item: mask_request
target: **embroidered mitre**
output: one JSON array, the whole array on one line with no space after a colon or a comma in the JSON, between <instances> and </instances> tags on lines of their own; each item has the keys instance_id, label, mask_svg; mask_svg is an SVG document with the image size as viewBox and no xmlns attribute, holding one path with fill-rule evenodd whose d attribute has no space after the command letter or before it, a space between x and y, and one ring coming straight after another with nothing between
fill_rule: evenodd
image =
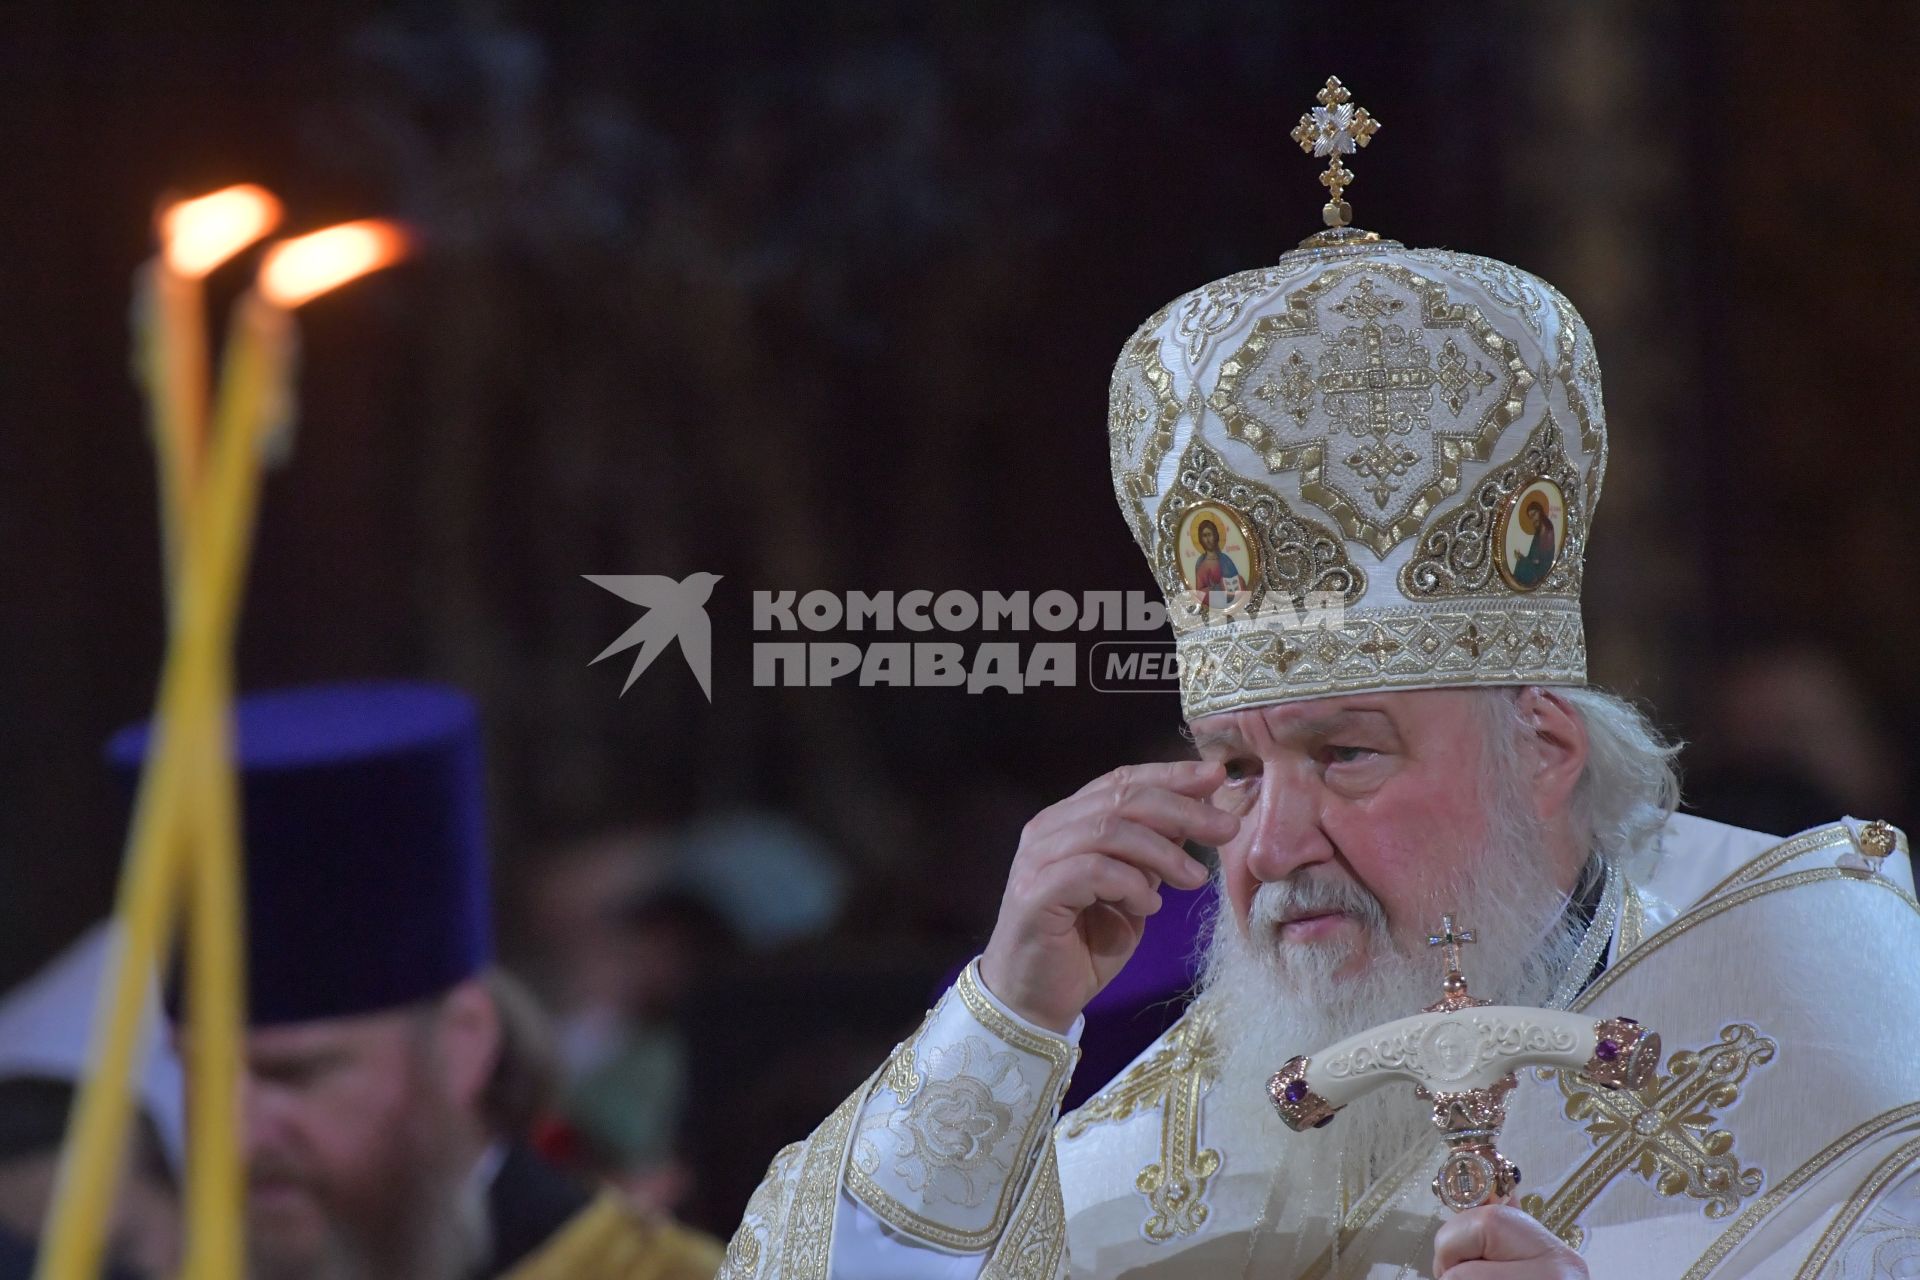
<instances>
[{"instance_id":1,"label":"embroidered mitre","mask_svg":"<svg viewBox=\"0 0 1920 1280\"><path fill-rule=\"evenodd\" d=\"M1605 470L1606 442L1599 369L1590 333L1571 303L1544 280L1495 259L1406 245L1341 225L1311 237L1272 266L1232 275L1181 296L1148 319L1121 351L1109 392L1110 461L1117 499L1164 592L1176 627L1186 717L1348 692L1464 685L1584 685L1587 662L1578 600L1587 538ZM1326 155L1352 151L1357 118L1335 81L1322 93Z\"/></svg>"}]
</instances>

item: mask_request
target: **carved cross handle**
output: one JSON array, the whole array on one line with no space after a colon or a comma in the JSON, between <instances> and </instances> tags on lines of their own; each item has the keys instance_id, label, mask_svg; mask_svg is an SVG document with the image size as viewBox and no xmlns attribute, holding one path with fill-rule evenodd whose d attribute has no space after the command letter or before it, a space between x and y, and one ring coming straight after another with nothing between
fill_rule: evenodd
<instances>
[{"instance_id":1,"label":"carved cross handle","mask_svg":"<svg viewBox=\"0 0 1920 1280\"><path fill-rule=\"evenodd\" d=\"M1398 1081L1413 1083L1416 1097L1428 1102L1448 1150L1432 1190L1454 1212L1503 1199L1519 1185L1521 1171L1495 1149L1518 1068L1533 1066L1577 1070L1583 1079L1606 1089L1640 1089L1652 1080L1660 1058L1660 1036L1629 1018L1596 1019L1568 1012L1515 1006L1493 1006L1471 997L1458 966L1458 944L1472 940L1469 933L1455 930L1450 916L1434 944L1447 948L1446 996L1425 1012L1378 1026L1309 1057L1296 1055L1269 1080L1268 1093L1284 1122L1296 1131L1324 1126L1346 1105L1374 1088Z\"/></svg>"}]
</instances>

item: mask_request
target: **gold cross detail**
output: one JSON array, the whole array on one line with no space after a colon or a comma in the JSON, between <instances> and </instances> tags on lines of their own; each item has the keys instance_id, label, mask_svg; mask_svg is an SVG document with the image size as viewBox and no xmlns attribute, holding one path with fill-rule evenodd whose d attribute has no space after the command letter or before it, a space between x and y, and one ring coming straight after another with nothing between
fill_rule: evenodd
<instances>
[{"instance_id":1,"label":"gold cross detail","mask_svg":"<svg viewBox=\"0 0 1920 1280\"><path fill-rule=\"evenodd\" d=\"M1352 106L1350 93L1336 77L1330 77L1316 96L1320 106L1305 113L1291 135L1305 153L1315 156L1330 156L1328 169L1319 177L1331 197L1323 209L1323 219L1329 228L1347 227L1351 220L1351 206L1342 198L1344 190L1355 178L1340 158L1367 145L1381 126L1366 110Z\"/></svg>"}]
</instances>

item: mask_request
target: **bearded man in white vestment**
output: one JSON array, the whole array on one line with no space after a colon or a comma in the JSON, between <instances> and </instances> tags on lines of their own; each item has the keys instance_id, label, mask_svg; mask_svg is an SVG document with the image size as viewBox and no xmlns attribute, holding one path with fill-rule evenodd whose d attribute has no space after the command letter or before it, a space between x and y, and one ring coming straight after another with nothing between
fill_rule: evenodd
<instances>
[{"instance_id":1,"label":"bearded man in white vestment","mask_svg":"<svg viewBox=\"0 0 1920 1280\"><path fill-rule=\"evenodd\" d=\"M1920 1275L1920 983L1920 920L1905 837L1885 823L1848 819L1784 840L1677 814L1673 751L1631 704L1587 686L1578 589L1607 457L1598 365L1579 314L1546 282L1495 260L1405 246L1350 227L1335 180L1324 230L1279 261L1188 293L1150 318L1122 350L1108 416L1114 489L1174 615L1195 761L1120 767L1039 814L1024 829L991 941L909 1039L811 1136L777 1154L728 1251L729 1280L1444 1276L1453 1279ZM1287 1060L1416 1011L1438 992L1428 935L1447 912L1474 929L1473 989L1496 1002L1636 1017L1663 1035L1666 1055L1646 1088L1608 1093L1567 1070L1524 1071L1500 1142L1524 1178L1510 1200L1448 1215L1428 1185L1441 1156L1427 1108L1402 1089L1378 1088L1320 1130L1293 1134L1274 1113L1266 1081ZM1210 877L1192 846L1217 848L1219 907L1199 994L1184 1018L1081 1109L1059 1117L1085 1006L1125 965L1167 885L1193 889ZM1376 128L1332 80L1295 137L1339 163ZM1231 555L1246 587L1235 601L1197 588L1195 565L1210 548Z\"/></svg>"}]
</instances>

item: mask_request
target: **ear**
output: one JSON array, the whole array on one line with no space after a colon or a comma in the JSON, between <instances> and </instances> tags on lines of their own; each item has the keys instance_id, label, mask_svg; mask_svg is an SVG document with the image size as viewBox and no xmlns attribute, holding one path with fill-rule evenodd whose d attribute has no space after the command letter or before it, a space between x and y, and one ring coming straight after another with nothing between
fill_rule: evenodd
<instances>
[{"instance_id":1,"label":"ear","mask_svg":"<svg viewBox=\"0 0 1920 1280\"><path fill-rule=\"evenodd\" d=\"M1589 741L1585 723L1561 694L1551 689L1533 686L1521 690L1516 707L1520 720L1529 731L1532 748L1532 791L1537 817L1548 822L1564 819L1571 807L1573 794L1588 761Z\"/></svg>"},{"instance_id":2,"label":"ear","mask_svg":"<svg viewBox=\"0 0 1920 1280\"><path fill-rule=\"evenodd\" d=\"M438 1021L439 1056L449 1095L464 1108L477 1110L493 1077L503 1044L500 1014L484 979L476 977L457 985L442 998Z\"/></svg>"}]
</instances>

